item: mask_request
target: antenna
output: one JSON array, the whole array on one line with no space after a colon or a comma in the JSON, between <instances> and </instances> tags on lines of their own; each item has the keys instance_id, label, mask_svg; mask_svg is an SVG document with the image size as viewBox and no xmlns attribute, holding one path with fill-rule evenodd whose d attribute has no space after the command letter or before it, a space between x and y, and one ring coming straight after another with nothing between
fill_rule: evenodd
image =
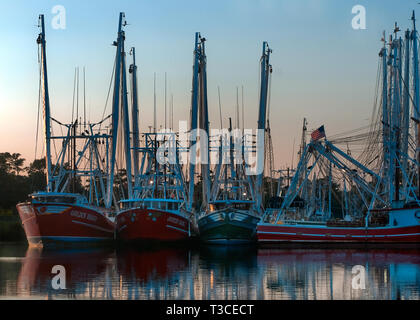
<instances>
[{"instance_id":1,"label":"antenna","mask_svg":"<svg viewBox=\"0 0 420 320\"><path fill-rule=\"evenodd\" d=\"M165 80L164 99L164 127L166 131L167 123L167 74L165 71Z\"/></svg>"},{"instance_id":2,"label":"antenna","mask_svg":"<svg viewBox=\"0 0 420 320\"><path fill-rule=\"evenodd\" d=\"M242 88L242 127L243 131L245 129L244 124L244 89L243 84L241 90Z\"/></svg>"},{"instance_id":3,"label":"antenna","mask_svg":"<svg viewBox=\"0 0 420 320\"><path fill-rule=\"evenodd\" d=\"M239 128L239 102L238 87L236 87L236 121L237 119L236 124L236 128Z\"/></svg>"},{"instance_id":4,"label":"antenna","mask_svg":"<svg viewBox=\"0 0 420 320\"><path fill-rule=\"evenodd\" d=\"M294 137L293 144L292 155L291 166L292 171L294 167L294 153L295 143L295 139Z\"/></svg>"},{"instance_id":5,"label":"antenna","mask_svg":"<svg viewBox=\"0 0 420 320\"><path fill-rule=\"evenodd\" d=\"M221 103L220 92L220 88L218 85L218 97L219 105L220 121L220 126L221 130L223 128L222 125L222 110Z\"/></svg>"},{"instance_id":6,"label":"antenna","mask_svg":"<svg viewBox=\"0 0 420 320\"><path fill-rule=\"evenodd\" d=\"M86 89L85 72L85 67L83 67L83 71L84 85L84 96L83 101L84 99L83 105L84 103L84 130L86 130Z\"/></svg>"},{"instance_id":7,"label":"antenna","mask_svg":"<svg viewBox=\"0 0 420 320\"><path fill-rule=\"evenodd\" d=\"M397 34L400 30L397 24L397 22L395 22L394 33L395 35L395 39L397 39Z\"/></svg>"},{"instance_id":8,"label":"antenna","mask_svg":"<svg viewBox=\"0 0 420 320\"><path fill-rule=\"evenodd\" d=\"M77 91L76 96L76 120L78 120L79 116L78 112L79 110L79 67L77 67L77 82L76 93Z\"/></svg>"},{"instance_id":9,"label":"antenna","mask_svg":"<svg viewBox=\"0 0 420 320\"><path fill-rule=\"evenodd\" d=\"M73 92L72 110L72 118L71 123L73 123L74 119L74 114L75 100L76 84L77 68L75 67L74 77Z\"/></svg>"},{"instance_id":10,"label":"antenna","mask_svg":"<svg viewBox=\"0 0 420 320\"><path fill-rule=\"evenodd\" d=\"M153 126L154 132L156 132L156 123L157 125L156 116L156 71L154 74L154 123L153 121L154 125Z\"/></svg>"},{"instance_id":11,"label":"antenna","mask_svg":"<svg viewBox=\"0 0 420 320\"><path fill-rule=\"evenodd\" d=\"M173 105L173 94L171 94L171 130L175 129L174 128L173 123L173 114L174 116L173 110L174 112Z\"/></svg>"}]
</instances>

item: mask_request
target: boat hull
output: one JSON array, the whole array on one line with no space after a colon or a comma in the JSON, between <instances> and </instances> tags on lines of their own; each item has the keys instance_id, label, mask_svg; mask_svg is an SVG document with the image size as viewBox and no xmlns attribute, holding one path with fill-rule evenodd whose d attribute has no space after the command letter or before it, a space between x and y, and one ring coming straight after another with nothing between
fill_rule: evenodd
<instances>
[{"instance_id":1,"label":"boat hull","mask_svg":"<svg viewBox=\"0 0 420 320\"><path fill-rule=\"evenodd\" d=\"M59 204L41 203L37 204L27 203L21 203L16 206L28 241L29 245L33 246L64 245L90 245L113 241L114 237L114 223L97 210L85 207L66 204Z\"/></svg>"},{"instance_id":2,"label":"boat hull","mask_svg":"<svg viewBox=\"0 0 420 320\"><path fill-rule=\"evenodd\" d=\"M237 212L230 210L220 211L207 214L198 220L198 225L200 237L200 240L208 243L223 244L232 244L249 243L255 241L255 234L257 223L259 222L259 218L253 215L242 212Z\"/></svg>"},{"instance_id":3,"label":"boat hull","mask_svg":"<svg viewBox=\"0 0 420 320\"><path fill-rule=\"evenodd\" d=\"M366 244L397 243L409 243L420 244L420 208L402 208L400 209L372 210L374 215L387 214L389 222L387 225L377 226L370 225L367 227L362 226L328 225L327 224L317 225L307 223L295 222L295 224L284 222L280 224L264 223L260 223L257 228L257 236L258 242L263 243L295 242L300 243L362 243Z\"/></svg>"},{"instance_id":4,"label":"boat hull","mask_svg":"<svg viewBox=\"0 0 420 320\"><path fill-rule=\"evenodd\" d=\"M277 225L265 223L257 225L257 238L259 243L276 243L287 242L312 243L316 242L323 243L420 243L420 226L386 227L371 227L367 228L337 227L317 226L295 225L285 225L283 224Z\"/></svg>"},{"instance_id":5,"label":"boat hull","mask_svg":"<svg viewBox=\"0 0 420 320\"><path fill-rule=\"evenodd\" d=\"M191 233L191 222L183 215L167 211L151 209L137 208L133 208L119 213L116 218L117 239L123 241L159 241L157 242L178 241L188 239Z\"/></svg>"}]
</instances>

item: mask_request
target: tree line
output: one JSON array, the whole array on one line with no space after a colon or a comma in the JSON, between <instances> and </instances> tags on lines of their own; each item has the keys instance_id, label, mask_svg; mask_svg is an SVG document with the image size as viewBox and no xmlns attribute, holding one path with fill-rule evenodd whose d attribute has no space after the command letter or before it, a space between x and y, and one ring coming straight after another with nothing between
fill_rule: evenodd
<instances>
[{"instance_id":1,"label":"tree line","mask_svg":"<svg viewBox=\"0 0 420 320\"><path fill-rule=\"evenodd\" d=\"M45 190L46 186L45 163L45 159L37 159L32 162L26 167L24 166L25 160L20 153L14 153L4 152L0 154L0 211L4 213L16 212L15 209L16 204L27 199L28 195L33 192Z\"/></svg>"}]
</instances>

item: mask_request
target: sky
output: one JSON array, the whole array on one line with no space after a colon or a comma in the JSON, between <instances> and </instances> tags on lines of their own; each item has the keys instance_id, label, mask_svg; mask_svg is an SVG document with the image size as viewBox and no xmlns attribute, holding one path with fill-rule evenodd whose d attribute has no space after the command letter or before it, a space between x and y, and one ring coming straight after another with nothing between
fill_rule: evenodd
<instances>
[{"instance_id":1,"label":"sky","mask_svg":"<svg viewBox=\"0 0 420 320\"><path fill-rule=\"evenodd\" d=\"M167 74L167 96L168 106L172 93L174 98L174 124L181 120L189 120L194 39L195 32L200 32L206 39L209 111L211 127L219 128L218 85L221 93L221 102L224 118L223 126L227 128L229 116L235 119L236 87L244 87L245 128L256 128L258 116L259 66L263 41L267 41L273 50L270 61L273 67L269 116L274 147L275 169L296 165L303 118L307 118L309 132L324 124L327 136L369 125L375 96L375 88L382 31L392 32L395 21L403 31L411 26L411 13L414 8L420 13L418 0L179 0L122 0L118 1L76 0L31 1L33 0L0 1L0 32L2 43L0 54L0 152L19 152L28 162L41 155L35 152L39 71L36 39L38 35L38 14L45 14L46 28L48 73L52 116L62 122L71 121L74 67L86 68L86 98L88 118L92 121L100 121L104 109L115 56L115 48L111 44L116 39L119 12L126 12L126 48L135 46L138 73L141 131L148 131L148 126L153 124L153 77L156 72L157 110L158 123L164 125L164 75ZM360 4L366 8L366 29L352 29L352 7ZM66 22L65 29L54 29L52 23L56 15L51 11L58 4L65 8Z\"/></svg>"}]
</instances>

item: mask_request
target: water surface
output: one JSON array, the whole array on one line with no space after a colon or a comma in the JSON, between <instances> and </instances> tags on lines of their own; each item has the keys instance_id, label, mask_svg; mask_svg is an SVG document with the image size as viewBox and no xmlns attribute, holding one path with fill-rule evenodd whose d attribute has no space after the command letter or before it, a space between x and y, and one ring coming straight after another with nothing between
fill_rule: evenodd
<instances>
[{"instance_id":1,"label":"water surface","mask_svg":"<svg viewBox=\"0 0 420 320\"><path fill-rule=\"evenodd\" d=\"M222 299L266 299L270 300L343 299L420 299L420 251L413 249L301 249L238 247L240 248L212 246L192 249L163 247L151 249L138 248L112 249L86 249L44 250L29 248L25 245L0 243L0 299L7 299ZM53 289L52 280L55 275L51 272L54 265L63 265L66 271L66 289ZM365 270L365 288L353 286L353 278L362 274L352 274L352 268L357 265Z\"/></svg>"}]
</instances>

